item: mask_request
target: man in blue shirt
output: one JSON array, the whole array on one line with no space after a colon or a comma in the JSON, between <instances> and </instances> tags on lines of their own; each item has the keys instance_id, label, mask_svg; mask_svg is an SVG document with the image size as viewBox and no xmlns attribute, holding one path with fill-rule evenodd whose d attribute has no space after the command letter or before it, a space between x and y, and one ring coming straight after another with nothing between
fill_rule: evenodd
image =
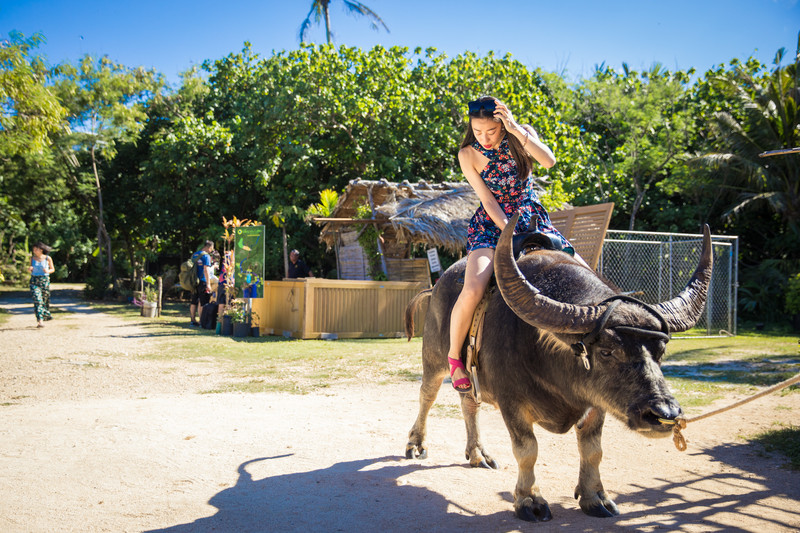
<instances>
[{"instance_id":1,"label":"man in blue shirt","mask_svg":"<svg viewBox=\"0 0 800 533\"><path fill-rule=\"evenodd\" d=\"M211 279L213 274L212 263L210 254L214 249L214 244L212 240L207 240L202 248L194 253L192 257L194 261L198 282L191 299L190 308L191 326L198 326L200 325L196 318L199 313L202 317L202 307L209 303L211 295Z\"/></svg>"}]
</instances>

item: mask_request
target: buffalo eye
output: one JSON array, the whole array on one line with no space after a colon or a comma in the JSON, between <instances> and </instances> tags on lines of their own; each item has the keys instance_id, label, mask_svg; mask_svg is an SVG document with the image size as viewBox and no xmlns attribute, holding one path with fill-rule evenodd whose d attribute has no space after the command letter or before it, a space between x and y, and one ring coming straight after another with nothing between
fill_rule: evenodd
<instances>
[{"instance_id":1,"label":"buffalo eye","mask_svg":"<svg viewBox=\"0 0 800 533\"><path fill-rule=\"evenodd\" d=\"M612 356L613 354L614 353L610 350L600 350L600 355L603 357L608 358Z\"/></svg>"}]
</instances>

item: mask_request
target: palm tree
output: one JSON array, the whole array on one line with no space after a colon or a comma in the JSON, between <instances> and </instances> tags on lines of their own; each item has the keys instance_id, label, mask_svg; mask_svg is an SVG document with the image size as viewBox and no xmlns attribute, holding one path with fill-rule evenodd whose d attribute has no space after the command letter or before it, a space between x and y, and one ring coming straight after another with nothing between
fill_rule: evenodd
<instances>
[{"instance_id":1,"label":"palm tree","mask_svg":"<svg viewBox=\"0 0 800 533\"><path fill-rule=\"evenodd\" d=\"M311 6L309 13L301 25L299 36L300 41L304 42L312 22L312 14L314 17L314 22L319 24L320 20L324 18L326 33L327 43L332 44L333 38L331 30L330 21L329 7L331 0L313 0ZM378 15L368 7L360 2L348 0L343 0L345 6L350 13L368 17L371 21L371 27L377 31L379 30L378 23L389 33L389 29L379 15Z\"/></svg>"},{"instance_id":2,"label":"palm tree","mask_svg":"<svg viewBox=\"0 0 800 533\"><path fill-rule=\"evenodd\" d=\"M762 320L780 320L782 307L775 304L783 299L787 278L800 269L797 252L800 247L800 157L790 149L800 146L800 44L794 62L782 67L780 63L785 53L783 48L776 54L774 71L764 76L741 65L733 73L718 77L719 87L734 98L731 111L717 111L712 120L712 140L719 150L696 158L694 162L707 171L725 209L722 214L746 245L742 248L740 276L739 301L743 314ZM765 152L780 151L780 155Z\"/></svg>"},{"instance_id":3,"label":"palm tree","mask_svg":"<svg viewBox=\"0 0 800 533\"><path fill-rule=\"evenodd\" d=\"M753 76L744 69L739 69L729 77L722 77L718 81L734 95L739 113L724 111L715 114L714 131L720 151L699 157L695 162L712 171L721 181L721 190L728 190L730 203L724 217L735 217L750 209L768 206L796 236L800 236L800 165L796 155L764 157L764 151L793 148L800 145L800 44L794 63L782 67L780 63L785 53L783 48L775 56L775 68L771 75L760 78Z\"/></svg>"}]
</instances>

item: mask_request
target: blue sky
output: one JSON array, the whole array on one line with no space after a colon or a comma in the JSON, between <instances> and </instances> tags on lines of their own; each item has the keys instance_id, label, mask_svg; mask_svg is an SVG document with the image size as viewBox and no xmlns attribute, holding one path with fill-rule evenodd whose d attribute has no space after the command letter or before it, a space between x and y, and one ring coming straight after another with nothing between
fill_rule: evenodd
<instances>
[{"instance_id":1,"label":"blue sky","mask_svg":"<svg viewBox=\"0 0 800 533\"><path fill-rule=\"evenodd\" d=\"M717 64L753 56L770 64L778 48L785 47L791 58L796 49L800 20L799 0L630 0L520 0L485 2L469 0L364 0L386 23L391 33L373 31L366 19L346 14L342 0L331 0L331 18L337 44L370 48L378 44L385 46L434 47L452 57L465 51L509 53L527 66L562 73L572 78L589 75L600 62L619 69L623 61L638 71L659 63L672 70L694 67L701 73ZM241 50L244 42L249 40L258 54L269 55L274 51L298 48L298 28L308 12L312 0L229 0L225 2L205 0L139 0L135 2L31 0L5 0L0 6L0 36L15 30L27 36L40 31L48 42L38 49L52 64L78 60L83 54L108 55L111 59L132 67L142 65L163 72L171 83L177 83L179 73L208 59L217 59ZM310 41L324 42L324 28L313 26Z\"/></svg>"}]
</instances>

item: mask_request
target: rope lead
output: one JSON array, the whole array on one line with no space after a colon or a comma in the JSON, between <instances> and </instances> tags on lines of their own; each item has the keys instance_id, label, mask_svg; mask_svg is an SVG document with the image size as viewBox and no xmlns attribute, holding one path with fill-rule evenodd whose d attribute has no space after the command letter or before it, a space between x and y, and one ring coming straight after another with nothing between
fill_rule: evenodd
<instances>
[{"instance_id":1,"label":"rope lead","mask_svg":"<svg viewBox=\"0 0 800 533\"><path fill-rule=\"evenodd\" d=\"M757 394L734 403L730 405L698 416L690 419L679 417L673 420L659 418L658 421L665 425L673 424L673 441L677 449L682 452L687 449L686 441L681 432L681 430L685 429L688 423L700 420L735 408L772 393L788 387L796 383L800 382L800 371L795 376L764 390Z\"/></svg>"}]
</instances>

